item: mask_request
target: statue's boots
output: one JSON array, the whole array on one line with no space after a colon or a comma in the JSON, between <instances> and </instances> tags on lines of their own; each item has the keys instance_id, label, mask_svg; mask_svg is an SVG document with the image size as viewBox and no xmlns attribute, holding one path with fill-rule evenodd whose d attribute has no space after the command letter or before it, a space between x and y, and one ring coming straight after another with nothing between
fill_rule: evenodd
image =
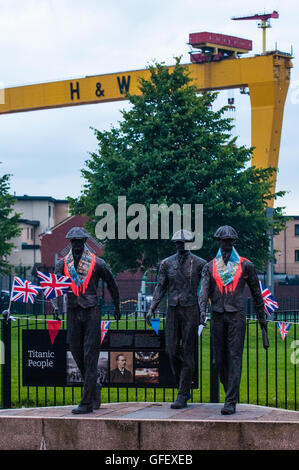
<instances>
[{"instance_id":1,"label":"statue's boots","mask_svg":"<svg viewBox=\"0 0 299 470\"><path fill-rule=\"evenodd\" d=\"M96 386L96 390L93 402L93 410L98 410L100 408L101 404L101 385L97 384Z\"/></svg>"},{"instance_id":2,"label":"statue's boots","mask_svg":"<svg viewBox=\"0 0 299 470\"><path fill-rule=\"evenodd\" d=\"M171 404L171 408L173 409L177 409L186 408L187 406L187 400L191 398L190 394L184 395L178 394L177 398L174 403Z\"/></svg>"},{"instance_id":3,"label":"statue's boots","mask_svg":"<svg viewBox=\"0 0 299 470\"><path fill-rule=\"evenodd\" d=\"M93 411L92 407L85 405L79 405L78 407L72 410L72 413L75 414L84 414L91 413Z\"/></svg>"},{"instance_id":4,"label":"statue's boots","mask_svg":"<svg viewBox=\"0 0 299 470\"><path fill-rule=\"evenodd\" d=\"M224 415L230 415L235 413L236 411L236 405L233 403L225 403L223 408L221 410L221 414Z\"/></svg>"}]
</instances>

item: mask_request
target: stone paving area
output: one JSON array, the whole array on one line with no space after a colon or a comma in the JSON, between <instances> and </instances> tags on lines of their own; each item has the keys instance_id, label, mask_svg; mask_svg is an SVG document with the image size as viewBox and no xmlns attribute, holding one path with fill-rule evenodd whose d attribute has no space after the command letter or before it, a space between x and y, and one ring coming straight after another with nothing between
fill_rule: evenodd
<instances>
[{"instance_id":1,"label":"stone paving area","mask_svg":"<svg viewBox=\"0 0 299 470\"><path fill-rule=\"evenodd\" d=\"M180 410L175 410L170 408L170 403L159 403L130 402L126 403L118 403L102 404L101 409L85 415L74 415L71 411L76 406L68 406L29 408L10 409L0 410L0 417L31 417L50 418L97 419L154 420L173 420L220 421L270 421L299 422L299 411L295 411L245 404L238 404L234 415L227 416L221 415L220 410L224 404L213 404L209 403L199 404L188 404L187 408Z\"/></svg>"}]
</instances>

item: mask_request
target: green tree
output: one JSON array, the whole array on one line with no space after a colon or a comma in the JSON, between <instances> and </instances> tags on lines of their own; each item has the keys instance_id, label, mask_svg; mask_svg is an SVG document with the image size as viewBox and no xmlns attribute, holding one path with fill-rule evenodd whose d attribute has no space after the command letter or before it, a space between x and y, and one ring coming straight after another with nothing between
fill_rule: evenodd
<instances>
[{"instance_id":1,"label":"green tree","mask_svg":"<svg viewBox=\"0 0 299 470\"><path fill-rule=\"evenodd\" d=\"M9 241L20 234L20 230L18 222L20 215L18 214L12 214L13 210L13 205L15 201L15 198L9 194L9 190L10 186L9 184L10 174L5 174L0 177L0 248L0 274L9 272L9 266L6 259L6 255L9 255L14 244Z\"/></svg>"},{"instance_id":2,"label":"green tree","mask_svg":"<svg viewBox=\"0 0 299 470\"><path fill-rule=\"evenodd\" d=\"M91 153L82 172L85 182L83 191L77 199L70 199L73 214L79 213L91 216L87 227L93 234L98 217L94 216L97 204L108 203L117 208L118 196L126 196L127 204L140 203L148 208L150 204L197 204L204 204L204 240L202 249L196 253L208 260L215 255L217 248L213 235L218 226L226 224L232 225L240 235L238 246L241 253L262 267L268 256L268 224L265 213L268 201L272 198L271 189L275 168L259 169L248 166L253 149L236 145L236 139L231 136L232 124L230 119L225 117L226 107L214 112L210 107L217 97L215 93L198 93L189 76L187 67L180 64L180 59L176 59L176 65L171 71L163 64L150 65L150 80L140 79L141 95L127 95L132 107L127 111L122 111L122 119L118 126L102 132L94 129L98 144L98 152ZM141 267L144 270L155 265L158 261L174 252L174 248L170 240L114 240L108 239L104 256L115 272ZM275 209L274 228L276 234L283 226L282 209ZM285 193L275 193L275 199Z\"/></svg>"}]
</instances>

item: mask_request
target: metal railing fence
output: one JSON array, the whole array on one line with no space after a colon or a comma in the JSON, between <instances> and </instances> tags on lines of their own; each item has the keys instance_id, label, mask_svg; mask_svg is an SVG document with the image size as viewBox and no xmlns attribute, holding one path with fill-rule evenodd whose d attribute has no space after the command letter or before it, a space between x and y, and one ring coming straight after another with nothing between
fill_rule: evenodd
<instances>
[{"instance_id":1,"label":"metal railing fence","mask_svg":"<svg viewBox=\"0 0 299 470\"><path fill-rule=\"evenodd\" d=\"M283 341L275 321L268 323L268 332L270 347L267 351L263 349L261 332L252 307L252 301L248 298L247 303L246 319L247 325L243 357L243 369L240 389L239 402L289 409L298 410L298 391L297 368L299 361L299 340L298 336L299 310L289 308L284 311L280 308L276 315L277 320L282 321L293 322L289 332ZM22 382L22 329L47 329L47 320L52 318L51 313L47 313L46 309L28 313L25 305L20 304L24 308L23 312L15 313L15 321L0 320L0 339L5 351L5 357L1 366L1 404L2 408L28 406L52 406L76 404L80 401L81 387L23 387ZM192 391L191 402L195 403L224 401L223 385L219 385L211 348L210 333L210 321L199 338L198 349L198 366L199 388ZM167 388L141 388L104 387L102 393L102 402L137 401L164 402L173 401L176 396L176 390ZM120 321L114 321L113 310L107 305L103 308L102 319L112 320L110 329L128 330L150 329L144 318L131 308L133 304L125 304ZM164 312L160 316L160 328L164 329L165 317ZM66 317L63 313L62 329L66 329Z\"/></svg>"}]
</instances>

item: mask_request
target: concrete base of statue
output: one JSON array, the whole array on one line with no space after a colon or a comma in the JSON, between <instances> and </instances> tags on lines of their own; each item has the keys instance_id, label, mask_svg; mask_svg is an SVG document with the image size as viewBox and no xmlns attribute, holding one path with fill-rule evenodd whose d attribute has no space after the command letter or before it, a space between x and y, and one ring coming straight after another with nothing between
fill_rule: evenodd
<instances>
[{"instance_id":1,"label":"concrete base of statue","mask_svg":"<svg viewBox=\"0 0 299 470\"><path fill-rule=\"evenodd\" d=\"M104 404L98 410L86 415L75 415L71 412L74 406L28 408L0 410L0 425L1 433L0 450L167 450L290 450L299 449L299 412L245 404L238 404L236 414L228 416L221 415L222 404L188 404L187 408L180 410L172 410L169 403L159 403L129 402Z\"/></svg>"}]
</instances>

